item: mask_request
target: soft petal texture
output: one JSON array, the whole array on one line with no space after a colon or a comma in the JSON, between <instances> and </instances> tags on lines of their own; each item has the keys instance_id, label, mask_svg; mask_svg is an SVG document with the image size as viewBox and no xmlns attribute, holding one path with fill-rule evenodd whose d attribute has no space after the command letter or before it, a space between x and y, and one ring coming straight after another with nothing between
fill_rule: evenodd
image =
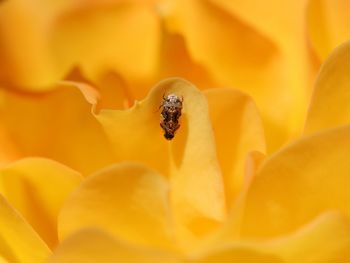
<instances>
[{"instance_id":1,"label":"soft petal texture","mask_svg":"<svg viewBox=\"0 0 350 263\"><path fill-rule=\"evenodd\" d=\"M248 238L258 238L262 239L285 235L297 229L323 212L332 209L338 209L350 216L350 200L348 188L350 178L349 176L350 164L348 160L348 153L350 145L350 125L340 128L328 130L299 140L268 158L264 163L252 183L246 196L244 216L242 221L241 236Z\"/></svg>"},{"instance_id":2,"label":"soft petal texture","mask_svg":"<svg viewBox=\"0 0 350 263\"><path fill-rule=\"evenodd\" d=\"M81 186L77 189L67 201L61 211L58 228L61 241L75 231L87 227L99 227L114 235L118 238L132 243L155 247L170 248L173 241L172 224L170 216L169 199L169 187L166 179L157 173L139 164L127 163L123 163L107 168L85 179Z\"/></svg>"},{"instance_id":3,"label":"soft petal texture","mask_svg":"<svg viewBox=\"0 0 350 263\"><path fill-rule=\"evenodd\" d=\"M346 42L335 50L323 65L317 79L312 99L309 110L304 133L309 134L323 129L332 128L340 125L349 124L350 122L350 108L349 104L350 98L350 76L348 70L350 66L350 42Z\"/></svg>"},{"instance_id":4,"label":"soft petal texture","mask_svg":"<svg viewBox=\"0 0 350 263\"><path fill-rule=\"evenodd\" d=\"M323 263L346 262L350 257L350 223L348 218L340 213L333 212L329 212L322 215L312 222L304 226L299 230L291 235L268 243L267 250L280 256L284 259L286 263L310 263L312 262Z\"/></svg>"},{"instance_id":5,"label":"soft petal texture","mask_svg":"<svg viewBox=\"0 0 350 263\"><path fill-rule=\"evenodd\" d=\"M85 4L72 6L70 9L59 15L52 29L53 33L50 42L56 56L57 62L60 67L67 68L74 63L81 66L83 72L94 79L107 70L114 70L121 73L127 79L135 81L144 78L148 78L153 75L157 65L156 60L159 48L160 32L159 21L153 10L149 7L147 3L133 3L133 1L118 1L107 3L89 3L88 0Z\"/></svg>"},{"instance_id":6,"label":"soft petal texture","mask_svg":"<svg viewBox=\"0 0 350 263\"><path fill-rule=\"evenodd\" d=\"M268 254L273 255L287 263L293 263L297 262L304 263L312 263L310 262L324 263L345 262L349 258L350 238L350 223L348 217L338 212L330 211L320 215L314 220L302 226L293 233L277 238L269 240L265 242L237 240L231 235L230 228L225 227L221 233L221 240L228 240L228 243L233 242L232 246L239 244L248 248L253 251L259 251ZM227 226L232 226L232 224Z\"/></svg>"},{"instance_id":7,"label":"soft petal texture","mask_svg":"<svg viewBox=\"0 0 350 263\"><path fill-rule=\"evenodd\" d=\"M254 247L245 246L239 245L233 245L232 247L228 246L226 248L215 251L208 255L198 259L185 261L187 263L218 263L216 262L225 263L239 262L250 263L257 263L255 262L264 263L285 263L280 257L276 256L271 253L266 253Z\"/></svg>"},{"instance_id":8,"label":"soft petal texture","mask_svg":"<svg viewBox=\"0 0 350 263\"><path fill-rule=\"evenodd\" d=\"M287 140L301 132L311 85L317 64L311 59L305 35L304 15L305 9L305 1L290 1L286 3L272 0L267 3L253 0L247 1L236 0L232 1L215 1L182 0L173 2L174 10L169 17L169 27L176 32L183 34L189 50L195 61L204 65L222 85L239 88L245 91L253 97L262 113L266 130L268 150L273 151ZM271 97L275 98L272 104Z\"/></svg>"},{"instance_id":9,"label":"soft petal texture","mask_svg":"<svg viewBox=\"0 0 350 263\"><path fill-rule=\"evenodd\" d=\"M65 200L72 190L81 182L81 178L80 174L59 163L47 159L35 158L26 158L10 164L0 169L0 191L16 209L18 209L25 218L48 245L52 247L57 244L57 216Z\"/></svg>"},{"instance_id":10,"label":"soft petal texture","mask_svg":"<svg viewBox=\"0 0 350 263\"><path fill-rule=\"evenodd\" d=\"M309 0L307 15L308 30L312 44L319 58L323 60L328 57L328 56L333 49L340 44L349 39L350 35L350 23L348 14L350 9L350 2L345 0Z\"/></svg>"},{"instance_id":11,"label":"soft petal texture","mask_svg":"<svg viewBox=\"0 0 350 263\"><path fill-rule=\"evenodd\" d=\"M1 59L0 68L0 80L2 84L13 85L32 90L43 90L52 89L52 84L61 79L75 66L80 66L87 75L95 79L106 70L115 70L121 72L126 78L136 80L150 77L157 68L157 56L159 51L160 29L158 17L152 8L152 1L145 1L141 3L133 1L91 1L87 0L79 1L50 1L45 3L37 0L12 0L1 3L0 8L0 28L1 44L0 55ZM27 65L30 60L30 67Z\"/></svg>"},{"instance_id":12,"label":"soft petal texture","mask_svg":"<svg viewBox=\"0 0 350 263\"><path fill-rule=\"evenodd\" d=\"M40 12L40 8L35 4L35 1L15 0L9 1L1 1L0 8L0 56L1 60L0 65L0 81L2 84L15 85L23 85L37 89L50 88L51 86L47 87L54 80L61 78L64 73L55 70L55 63L52 59L47 40L47 28L45 24L46 21L45 16L48 12Z\"/></svg>"},{"instance_id":13,"label":"soft petal texture","mask_svg":"<svg viewBox=\"0 0 350 263\"><path fill-rule=\"evenodd\" d=\"M55 251L54 255L49 258L45 263L74 263L78 262L91 263L142 263L174 263L179 262L176 258L157 252L149 251L144 248L131 246L116 239L109 234L98 229L84 229L74 234L61 243L59 247Z\"/></svg>"},{"instance_id":14,"label":"soft petal texture","mask_svg":"<svg viewBox=\"0 0 350 263\"><path fill-rule=\"evenodd\" d=\"M170 32L165 28L162 37L162 43L160 53L158 79L162 79L175 76L178 76L186 79L201 89L205 89L215 87L217 84L214 79L209 72L202 64L194 62L192 56L187 47L185 39L182 35Z\"/></svg>"},{"instance_id":15,"label":"soft petal texture","mask_svg":"<svg viewBox=\"0 0 350 263\"><path fill-rule=\"evenodd\" d=\"M208 254L194 257L189 257L176 255L166 254L134 246L123 243L103 231L96 229L83 229L64 240L54 253L45 263L57 263L61 262L70 263L76 262L93 263L97 262L104 263L114 262L127 263L145 263L149 262L160 263L214 263L218 262L227 263L234 261L249 263L283 263L283 261L273 254L260 251L256 247L242 246L234 246L214 251Z\"/></svg>"},{"instance_id":16,"label":"soft petal texture","mask_svg":"<svg viewBox=\"0 0 350 263\"><path fill-rule=\"evenodd\" d=\"M1 121L0 130L0 135L3 128L9 146L4 149L11 160L22 157L31 156L41 156L56 160L71 167L76 170L86 175L104 166L113 162L113 154L104 133L102 129L91 113L91 107L90 103L96 102L96 91L87 85L71 82L63 82L55 86L57 87L53 91L35 95L8 90L0 90L0 117Z\"/></svg>"},{"instance_id":17,"label":"soft petal texture","mask_svg":"<svg viewBox=\"0 0 350 263\"><path fill-rule=\"evenodd\" d=\"M2 258L8 262L15 263L34 263L43 262L48 257L51 252L46 245L29 225L24 220L11 206L4 198L1 194L0 197L0 263Z\"/></svg>"},{"instance_id":18,"label":"soft petal texture","mask_svg":"<svg viewBox=\"0 0 350 263\"><path fill-rule=\"evenodd\" d=\"M106 110L101 110L96 116L106 131L114 148L118 160L135 160L143 163L169 177L172 185L171 200L180 235L201 235L207 232L225 217L225 201L221 174L216 155L214 137L210 121L206 99L193 85L186 81L176 78L171 78L161 82L151 90L145 100L136 103L133 107L126 111ZM160 121L160 107L163 95L173 93L183 97L184 103L182 114L180 121L181 126L172 141L167 141L163 136L163 132L159 125Z\"/></svg>"},{"instance_id":19,"label":"soft petal texture","mask_svg":"<svg viewBox=\"0 0 350 263\"><path fill-rule=\"evenodd\" d=\"M212 89L204 92L208 100L210 116L214 131L218 156L223 175L225 188L226 198L229 208L232 204L236 196L242 189L244 182L244 172L246 160L249 152L254 151L265 152L265 142L264 133L261 121L255 105L251 99L241 92L230 89Z\"/></svg>"}]
</instances>

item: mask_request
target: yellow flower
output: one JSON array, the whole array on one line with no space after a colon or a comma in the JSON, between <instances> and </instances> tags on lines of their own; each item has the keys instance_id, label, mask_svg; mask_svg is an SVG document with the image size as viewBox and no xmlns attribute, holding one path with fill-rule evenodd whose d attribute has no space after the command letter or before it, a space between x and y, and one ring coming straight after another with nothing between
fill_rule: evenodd
<instances>
[{"instance_id":1,"label":"yellow flower","mask_svg":"<svg viewBox=\"0 0 350 263\"><path fill-rule=\"evenodd\" d=\"M335 51L323 67L319 75L305 130L305 136L265 159L258 151L265 151L261 124L254 105L247 96L230 89L216 89L201 93L189 83L180 79L169 79L158 84L143 101L137 103L129 110L96 110L94 106L92 113L106 133L106 139L111 148L114 160L129 160L98 171L83 180L76 172L55 162L44 159L25 159L1 168L1 192L31 225L30 228L5 200L1 198L2 238L6 244L3 256L3 261L34 262L54 262L230 262L345 262L349 257L350 240L348 178L349 163L347 159L350 129L347 125L349 118L346 106L349 79L346 69L350 61L350 42ZM159 107L163 94L173 92L185 97L181 127L173 141L169 142L164 139L159 124ZM64 83L77 86L90 104L97 105L98 94L87 86L73 83ZM58 247L51 253L45 243L54 249L57 217ZM256 151L250 154L247 163L245 157L250 151ZM39 233L40 238L33 232L32 227Z\"/></svg>"},{"instance_id":2,"label":"yellow flower","mask_svg":"<svg viewBox=\"0 0 350 263\"><path fill-rule=\"evenodd\" d=\"M319 74L308 114L304 115L310 90L309 85L318 62L312 55L305 37L306 28L318 59L322 61L339 42L347 38L347 18L333 16L348 6L341 1L289 1L271 4L271 8L266 8L266 2L233 0L199 1L194 0L142 1L64 1L45 3L35 0L2 1L0 8L1 63L0 120L0 263L108 262L211 263L217 262L320 263L346 262L350 257L350 210L348 150L350 146L349 68L350 60L350 41L336 49L324 64ZM160 125L160 107L164 94L175 93L183 98L181 126L172 142L165 140ZM166 78L149 91L149 83L171 75L186 76L202 90L180 78ZM299 134L299 138L271 155L265 149L274 149ZM321 10L327 6L327 18L320 19ZM250 96L240 91L222 86L243 88ZM323 32L327 29L334 33L329 36ZM325 23L318 27L316 22L321 20ZM257 108L263 113L261 121ZM305 118L305 130L301 129Z\"/></svg>"},{"instance_id":3,"label":"yellow flower","mask_svg":"<svg viewBox=\"0 0 350 263\"><path fill-rule=\"evenodd\" d=\"M345 39L347 26L343 19L338 18L339 10L348 10L340 5L342 1L327 1L332 4L330 22L332 35L327 39L328 18L319 17L324 6L317 1L286 1L279 3L272 1L265 2L236 0L228 1L218 0L214 1L180 0L115 1L111 0L98 1L84 0L77 2L67 1L50 1L44 4L37 0L13 0L2 2L0 6L0 35L2 40L0 52L1 83L19 89L42 91L52 89L57 81L62 79L77 80L77 72L100 89L114 89L107 93L126 97L130 105L134 99L142 99L148 92L148 88L161 79L176 76L186 78L201 89L216 87L231 87L243 90L252 97L261 111L266 133L268 152L274 151L287 141L301 134L312 83L320 62L314 58L306 32L310 32L310 37L317 52L322 49L323 57L341 41ZM321 46L330 42L332 46L325 48ZM333 23L332 17L336 17L336 27ZM271 97L275 97L275 102L271 104ZM320 28L319 21L326 24Z\"/></svg>"}]
</instances>

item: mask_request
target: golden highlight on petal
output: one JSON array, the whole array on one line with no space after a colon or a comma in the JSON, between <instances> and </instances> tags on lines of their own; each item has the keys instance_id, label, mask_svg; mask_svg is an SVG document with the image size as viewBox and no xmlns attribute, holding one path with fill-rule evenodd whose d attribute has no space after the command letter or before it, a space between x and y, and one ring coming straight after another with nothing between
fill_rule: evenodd
<instances>
[{"instance_id":1,"label":"golden highlight on petal","mask_svg":"<svg viewBox=\"0 0 350 263\"><path fill-rule=\"evenodd\" d=\"M48 246L53 247L57 244L57 216L65 200L72 190L81 182L82 178L80 174L63 165L51 160L39 158L26 158L10 164L0 169L0 191L9 201L17 209L21 212L24 217L31 225L46 243Z\"/></svg>"},{"instance_id":2,"label":"golden highlight on petal","mask_svg":"<svg viewBox=\"0 0 350 263\"><path fill-rule=\"evenodd\" d=\"M112 234L117 238L126 241L130 243L152 247L171 249L174 243L170 209L169 204L169 187L165 178L142 165L133 163L123 163L107 168L88 177L66 202L60 213L58 229L60 240L64 240L69 235L76 231L86 227L98 227Z\"/></svg>"}]
</instances>

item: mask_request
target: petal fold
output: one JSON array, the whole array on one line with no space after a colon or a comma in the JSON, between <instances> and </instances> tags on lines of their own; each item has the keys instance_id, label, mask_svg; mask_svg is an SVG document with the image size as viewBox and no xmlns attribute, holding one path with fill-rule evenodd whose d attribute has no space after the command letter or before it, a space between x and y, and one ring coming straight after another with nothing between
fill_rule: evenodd
<instances>
[{"instance_id":1,"label":"petal fold","mask_svg":"<svg viewBox=\"0 0 350 263\"><path fill-rule=\"evenodd\" d=\"M318 56L321 61L325 60L335 47L349 39L350 35L350 29L349 31L350 23L348 17L348 12L350 8L350 4L348 1L338 0L309 0L307 11L307 20L308 32L310 36L311 43Z\"/></svg>"},{"instance_id":2,"label":"petal fold","mask_svg":"<svg viewBox=\"0 0 350 263\"><path fill-rule=\"evenodd\" d=\"M338 209L350 217L350 197L348 189L350 182L349 174L350 166L348 159L348 150L350 146L350 126L345 126L306 137L288 146L267 159L262 165L253 181L247 193L241 231L241 237L265 239L285 235L299 228L320 214L331 209Z\"/></svg>"},{"instance_id":3,"label":"petal fold","mask_svg":"<svg viewBox=\"0 0 350 263\"><path fill-rule=\"evenodd\" d=\"M159 83L152 89L146 99L135 103L133 107L126 111L108 110L101 110L96 116L104 128L115 151L118 160L132 160L141 162L165 175L170 178L172 208L178 225L178 234L191 236L201 235L209 231L214 227L225 217L225 200L221 173L216 154L215 141L209 116L207 102L205 96L190 83L178 78L170 78ZM163 100L163 95L174 93L183 98L183 108L180 120L180 127L172 141L167 141L163 136L163 132L160 126L160 112L159 108Z\"/></svg>"},{"instance_id":4,"label":"petal fold","mask_svg":"<svg viewBox=\"0 0 350 263\"><path fill-rule=\"evenodd\" d=\"M60 213L58 229L60 240L63 240L72 233L85 227L98 227L114 235L119 239L136 244L141 244L150 247L157 247L171 249L174 241L173 239L172 226L169 204L169 187L165 178L153 171L140 164L128 163L123 163L102 170L88 177L66 202Z\"/></svg>"},{"instance_id":5,"label":"petal fold","mask_svg":"<svg viewBox=\"0 0 350 263\"><path fill-rule=\"evenodd\" d=\"M0 222L1 220L0 229L0 262L31 263L43 262L49 256L51 252L44 242L40 238L37 234L25 221L18 212L13 209L13 208L1 194L0 197Z\"/></svg>"},{"instance_id":6,"label":"petal fold","mask_svg":"<svg viewBox=\"0 0 350 263\"><path fill-rule=\"evenodd\" d=\"M126 244L116 239L109 234L99 229L84 229L72 235L62 242L51 257L45 263L74 263L78 262L91 263L113 263L117 262L124 263L175 263L180 262L174 257L157 252L149 251L144 248L137 247Z\"/></svg>"},{"instance_id":7,"label":"petal fold","mask_svg":"<svg viewBox=\"0 0 350 263\"><path fill-rule=\"evenodd\" d=\"M52 91L34 95L27 93L8 90L0 90L0 114L1 124L0 131L3 130L5 146L8 150L7 159L11 160L31 156L38 156L56 160L86 175L108 164L113 163L113 155L103 130L91 113L91 106L89 103L97 102L99 94L90 85L74 82L59 82Z\"/></svg>"},{"instance_id":8,"label":"petal fold","mask_svg":"<svg viewBox=\"0 0 350 263\"><path fill-rule=\"evenodd\" d=\"M349 105L350 97L350 77L347 70L350 66L350 42L348 41L334 50L333 52L325 62L320 71L316 82L312 99L309 109L304 133L309 134L324 129L332 128L338 126L348 124L350 123L350 109Z\"/></svg>"},{"instance_id":9,"label":"petal fold","mask_svg":"<svg viewBox=\"0 0 350 263\"><path fill-rule=\"evenodd\" d=\"M57 243L57 216L65 200L73 189L81 182L82 178L80 174L63 165L51 160L39 158L27 158L12 163L0 169L0 191L25 218L50 247L54 247Z\"/></svg>"},{"instance_id":10,"label":"petal fold","mask_svg":"<svg viewBox=\"0 0 350 263\"><path fill-rule=\"evenodd\" d=\"M230 208L237 195L242 189L244 182L245 164L249 152L256 151L265 152L265 142L263 126L256 107L250 98L241 92L230 89L212 89L204 92L208 100L210 116L214 132L218 156L224 179L226 199Z\"/></svg>"}]
</instances>

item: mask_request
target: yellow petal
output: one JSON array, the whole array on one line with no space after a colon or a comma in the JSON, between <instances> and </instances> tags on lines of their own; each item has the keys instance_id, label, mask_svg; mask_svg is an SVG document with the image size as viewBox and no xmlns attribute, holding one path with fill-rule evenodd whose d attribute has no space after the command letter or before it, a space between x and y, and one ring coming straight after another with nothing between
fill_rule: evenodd
<instances>
[{"instance_id":1,"label":"yellow petal","mask_svg":"<svg viewBox=\"0 0 350 263\"><path fill-rule=\"evenodd\" d=\"M81 176L76 172L58 163L47 159L35 158L28 158L10 164L4 167L0 171L0 191L26 219L49 246L52 247L57 244L57 216L64 202L68 195L81 181Z\"/></svg>"},{"instance_id":2,"label":"yellow petal","mask_svg":"<svg viewBox=\"0 0 350 263\"><path fill-rule=\"evenodd\" d=\"M148 78L154 74L157 66L157 55L159 47L159 38L160 30L158 18L147 3L140 4L127 1L112 3L107 3L95 4L86 2L84 5L72 5L69 9L58 16L51 30L53 32L50 41L57 63L60 67L67 68L74 64L78 64L82 69L84 73L94 79L96 79L107 70L113 70L119 72L128 79L137 80L144 78Z\"/></svg>"},{"instance_id":3,"label":"yellow petal","mask_svg":"<svg viewBox=\"0 0 350 263\"><path fill-rule=\"evenodd\" d=\"M350 98L349 88L350 90L350 77L347 70L350 66L350 42L347 42L338 47L326 61L323 66L319 74L316 82L313 96L309 110L304 133L309 134L319 130L336 127L337 126L347 124L350 122L350 108L348 105Z\"/></svg>"},{"instance_id":4,"label":"yellow petal","mask_svg":"<svg viewBox=\"0 0 350 263\"><path fill-rule=\"evenodd\" d=\"M210 116L214 131L216 142L218 157L224 178L225 192L229 208L232 204L236 196L242 189L244 182L244 172L246 159L249 152L254 151L265 152L265 142L264 133L261 121L255 105L248 96L238 91L227 89L212 89L204 92L208 100Z\"/></svg>"},{"instance_id":5,"label":"yellow petal","mask_svg":"<svg viewBox=\"0 0 350 263\"><path fill-rule=\"evenodd\" d=\"M300 34L304 25L305 7L308 0L294 1L287 1L283 2L274 0L268 0L263 2L255 0L250 0L246 1L238 0L227 1L223 0L211 0L211 2L215 3L222 8L231 14L237 16L241 21L246 23L276 42L283 45L292 45L287 41L295 41L296 35Z\"/></svg>"},{"instance_id":6,"label":"yellow petal","mask_svg":"<svg viewBox=\"0 0 350 263\"><path fill-rule=\"evenodd\" d=\"M311 42L319 58L322 60L326 59L333 49L340 44L349 39L350 35L350 22L348 18L348 13L350 9L350 4L348 1L338 0L309 0L307 15L308 31L310 35Z\"/></svg>"},{"instance_id":7,"label":"yellow petal","mask_svg":"<svg viewBox=\"0 0 350 263\"><path fill-rule=\"evenodd\" d=\"M263 253L279 258L286 263L293 263L297 262L304 263L316 262L321 263L346 262L349 257L350 239L350 223L348 218L339 212L331 211L321 215L314 220L302 226L293 233L269 240L265 242L260 242L255 240L249 241L232 241L231 246L244 247L252 251ZM223 236L229 244L232 239L226 227L221 235ZM223 240L219 240L219 247L226 247L230 245L220 243ZM215 248L215 243L211 245Z\"/></svg>"},{"instance_id":8,"label":"yellow petal","mask_svg":"<svg viewBox=\"0 0 350 263\"><path fill-rule=\"evenodd\" d=\"M144 248L135 247L124 243L116 239L109 234L98 229L84 229L72 235L62 242L51 257L45 263L75 263L79 262L90 263L113 263L117 262L124 263L172 263L179 262L176 258L153 251L148 251Z\"/></svg>"},{"instance_id":9,"label":"yellow petal","mask_svg":"<svg viewBox=\"0 0 350 263\"><path fill-rule=\"evenodd\" d=\"M34 263L43 262L48 257L51 252L46 245L35 232L24 220L10 205L1 194L0 196L0 222L1 220L0 229L0 260L7 260L4 262L29 263Z\"/></svg>"},{"instance_id":10,"label":"yellow petal","mask_svg":"<svg viewBox=\"0 0 350 263\"><path fill-rule=\"evenodd\" d=\"M125 163L113 166L99 172L85 179L81 186L77 189L67 201L61 211L59 219L59 235L61 240L76 231L85 227L99 227L121 239L132 243L165 248L172 247L172 231L168 198L169 190L168 184L164 177L153 171L139 164Z\"/></svg>"},{"instance_id":11,"label":"yellow petal","mask_svg":"<svg viewBox=\"0 0 350 263\"><path fill-rule=\"evenodd\" d=\"M158 79L161 79L169 77L176 76L186 79L201 89L211 88L216 86L216 82L208 71L201 63L195 62L191 56L191 54L187 48L185 40L183 36L179 34L175 34L164 30L162 38L163 38L162 49L161 48L160 58L159 75Z\"/></svg>"},{"instance_id":12,"label":"yellow petal","mask_svg":"<svg viewBox=\"0 0 350 263\"><path fill-rule=\"evenodd\" d=\"M263 251L260 251L254 247L245 246L239 245L233 245L232 247L228 246L223 249L219 249L204 257L187 261L185 262L192 263L218 263L216 262L225 263L239 262L250 263L257 263L255 262L264 263L285 263L282 259L276 256L271 253L267 253Z\"/></svg>"},{"instance_id":13,"label":"yellow petal","mask_svg":"<svg viewBox=\"0 0 350 263\"><path fill-rule=\"evenodd\" d=\"M258 107L262 110L266 133L268 150L272 151L279 147L288 140L301 132L310 91L310 85L314 75L315 66L310 56L305 37L305 29L303 24L304 6L301 1L284 3L273 1L270 5L257 1L206 1L185 0L181 1L175 1L173 9L168 18L171 30L183 35L194 61L203 65L221 85L242 89L252 96ZM270 103L273 96L274 102Z\"/></svg>"},{"instance_id":14,"label":"yellow petal","mask_svg":"<svg viewBox=\"0 0 350 263\"><path fill-rule=\"evenodd\" d=\"M338 209L350 216L350 195L348 189L350 164L348 160L348 150L350 146L350 125L341 128L329 130L300 140L278 152L266 160L252 183L245 200L245 208L241 232L242 237L255 238L268 238L287 234L308 222L321 213L330 209Z\"/></svg>"},{"instance_id":15,"label":"yellow petal","mask_svg":"<svg viewBox=\"0 0 350 263\"><path fill-rule=\"evenodd\" d=\"M0 110L1 128L7 136L8 142L15 150L13 154L15 157L40 156L56 160L86 175L95 170L113 162L113 155L105 135L102 129L91 113L91 106L87 101L93 103L97 100L93 90L86 85L78 84L74 88L73 83L62 83L57 85L55 90L38 95L34 95L6 90L0 90Z\"/></svg>"},{"instance_id":16,"label":"yellow petal","mask_svg":"<svg viewBox=\"0 0 350 263\"><path fill-rule=\"evenodd\" d=\"M170 178L172 190L171 195L171 200L175 217L178 224L180 235L200 235L207 232L225 217L225 204L221 174L216 157L214 138L208 112L208 107L205 97L191 84L181 79L173 78L162 81L153 89L145 100L138 102L130 109L125 111L107 110L102 110L96 116L104 128L115 150L115 154L119 160L133 160L142 162ZM163 132L160 127L160 112L159 107L162 103L164 94L174 93L183 98L183 111L180 120L181 126L172 141L167 141L163 136Z\"/></svg>"},{"instance_id":17,"label":"yellow petal","mask_svg":"<svg viewBox=\"0 0 350 263\"><path fill-rule=\"evenodd\" d=\"M79 1L78 3L70 1L52 1L45 3L38 1L15 0L1 3L0 10L0 35L2 40L0 44L0 55L1 59L0 68L0 79L2 83L32 90L45 90L52 89L51 84L63 78L74 67L79 65L88 76L96 79L107 70L113 70L119 72L129 79L136 79L149 78L157 68L157 57L160 39L160 24L156 14L152 9L152 3L145 2L141 4L133 1Z\"/></svg>"},{"instance_id":18,"label":"yellow petal","mask_svg":"<svg viewBox=\"0 0 350 263\"><path fill-rule=\"evenodd\" d=\"M0 7L0 36L1 40L0 47L0 80L2 84L13 85L18 85L37 90L48 89L52 88L51 84L56 80L63 77L64 72L56 70L47 41L47 29L46 27L49 22L46 16L50 16L48 10L43 11L34 1L13 0L15 1L2 1Z\"/></svg>"},{"instance_id":19,"label":"yellow petal","mask_svg":"<svg viewBox=\"0 0 350 263\"><path fill-rule=\"evenodd\" d=\"M279 240L271 241L267 246L267 250L281 256L288 263L296 263L294 262L307 263L312 262L323 263L346 262L350 257L350 223L348 217L336 212L330 212L322 215L309 224L304 226L292 235Z\"/></svg>"}]
</instances>

